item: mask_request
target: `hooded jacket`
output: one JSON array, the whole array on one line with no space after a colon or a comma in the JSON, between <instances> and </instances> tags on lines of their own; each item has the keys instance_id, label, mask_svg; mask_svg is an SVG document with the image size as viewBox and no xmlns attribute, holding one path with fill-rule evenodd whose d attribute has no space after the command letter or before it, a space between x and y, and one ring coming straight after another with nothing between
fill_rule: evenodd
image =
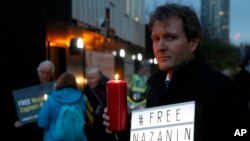
<instances>
[{"instance_id":1,"label":"hooded jacket","mask_svg":"<svg viewBox=\"0 0 250 141\"><path fill-rule=\"evenodd\" d=\"M43 128L45 132L44 133L44 141L54 141L53 136L53 132L55 128L56 122L62 105L67 104L72 104L79 103L81 108L84 113L86 109L84 99L82 95L81 91L73 88L64 88L62 89L56 90L52 91L52 92L48 99L44 104L39 113L37 121L39 127Z\"/></svg>"}]
</instances>

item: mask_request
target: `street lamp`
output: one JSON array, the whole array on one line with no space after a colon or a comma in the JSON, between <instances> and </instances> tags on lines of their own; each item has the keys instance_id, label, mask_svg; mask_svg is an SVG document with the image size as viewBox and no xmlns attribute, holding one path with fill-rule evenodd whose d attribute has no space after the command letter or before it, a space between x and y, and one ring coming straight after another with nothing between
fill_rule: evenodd
<instances>
[{"instance_id":1,"label":"street lamp","mask_svg":"<svg viewBox=\"0 0 250 141\"><path fill-rule=\"evenodd\" d=\"M70 54L73 55L80 55L81 49L84 49L84 42L82 38L73 38L75 39L71 39L70 44Z\"/></svg>"},{"instance_id":2,"label":"street lamp","mask_svg":"<svg viewBox=\"0 0 250 141\"><path fill-rule=\"evenodd\" d=\"M124 58L126 54L125 50L123 49L121 49L119 53L120 57L123 57Z\"/></svg>"},{"instance_id":3,"label":"street lamp","mask_svg":"<svg viewBox=\"0 0 250 141\"><path fill-rule=\"evenodd\" d=\"M139 61L143 60L141 59L143 58L141 53L138 53L137 56L137 60Z\"/></svg>"},{"instance_id":4,"label":"street lamp","mask_svg":"<svg viewBox=\"0 0 250 141\"><path fill-rule=\"evenodd\" d=\"M69 50L71 55L80 55L82 50L82 66L83 68L82 67L83 71L83 87L84 89L86 76L85 69L86 64L85 61L85 47L84 40L81 38L73 38L72 40L71 38Z\"/></svg>"},{"instance_id":5,"label":"street lamp","mask_svg":"<svg viewBox=\"0 0 250 141\"><path fill-rule=\"evenodd\" d=\"M76 40L77 48L84 48L84 42L82 38L77 38Z\"/></svg>"}]
</instances>

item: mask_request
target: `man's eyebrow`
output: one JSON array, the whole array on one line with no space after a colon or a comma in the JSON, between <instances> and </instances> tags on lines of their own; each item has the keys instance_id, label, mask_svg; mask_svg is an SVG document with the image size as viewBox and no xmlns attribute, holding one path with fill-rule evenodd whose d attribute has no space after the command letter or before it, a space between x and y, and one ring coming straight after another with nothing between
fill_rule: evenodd
<instances>
[{"instance_id":1,"label":"man's eyebrow","mask_svg":"<svg viewBox=\"0 0 250 141\"><path fill-rule=\"evenodd\" d=\"M177 32L175 31L167 31L165 28L165 34L177 34Z\"/></svg>"},{"instance_id":2,"label":"man's eyebrow","mask_svg":"<svg viewBox=\"0 0 250 141\"><path fill-rule=\"evenodd\" d=\"M161 35L165 36L174 35L178 35L178 33L170 32L165 32L165 33ZM151 37L152 38L158 35L155 34L152 34Z\"/></svg>"}]
</instances>

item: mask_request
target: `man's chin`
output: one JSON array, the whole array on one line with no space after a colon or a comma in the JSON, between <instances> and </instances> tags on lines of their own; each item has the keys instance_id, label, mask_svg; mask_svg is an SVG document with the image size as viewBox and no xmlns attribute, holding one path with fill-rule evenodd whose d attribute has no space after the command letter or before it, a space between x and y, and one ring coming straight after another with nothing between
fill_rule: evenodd
<instances>
[{"instance_id":1,"label":"man's chin","mask_svg":"<svg viewBox=\"0 0 250 141\"><path fill-rule=\"evenodd\" d=\"M159 69L162 71L169 71L170 69L170 67L166 66L159 66Z\"/></svg>"}]
</instances>

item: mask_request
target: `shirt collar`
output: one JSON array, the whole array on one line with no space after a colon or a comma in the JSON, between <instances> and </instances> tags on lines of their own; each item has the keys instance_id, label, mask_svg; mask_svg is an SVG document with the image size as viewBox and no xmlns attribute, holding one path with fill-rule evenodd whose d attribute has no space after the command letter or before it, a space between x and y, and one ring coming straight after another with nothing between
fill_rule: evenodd
<instances>
[{"instance_id":1,"label":"shirt collar","mask_svg":"<svg viewBox=\"0 0 250 141\"><path fill-rule=\"evenodd\" d=\"M168 72L167 74L165 82L166 81L170 81L170 77Z\"/></svg>"}]
</instances>

